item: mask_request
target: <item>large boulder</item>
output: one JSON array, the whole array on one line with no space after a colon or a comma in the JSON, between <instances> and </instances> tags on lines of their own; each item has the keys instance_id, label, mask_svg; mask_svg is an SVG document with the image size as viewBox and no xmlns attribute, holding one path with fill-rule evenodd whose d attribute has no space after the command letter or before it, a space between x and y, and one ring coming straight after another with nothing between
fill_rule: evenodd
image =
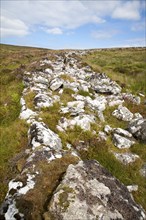
<instances>
[{"instance_id":1,"label":"large boulder","mask_svg":"<svg viewBox=\"0 0 146 220\"><path fill-rule=\"evenodd\" d=\"M50 88L53 92L54 91L58 89L62 86L63 86L63 80L62 80L58 78L54 78L50 83Z\"/></svg>"},{"instance_id":2,"label":"large boulder","mask_svg":"<svg viewBox=\"0 0 146 220\"><path fill-rule=\"evenodd\" d=\"M130 122L128 128L129 132L131 132L135 138L136 138L145 143L146 143L146 119L142 119L144 118L139 114L136 114L134 119Z\"/></svg>"},{"instance_id":3,"label":"large boulder","mask_svg":"<svg viewBox=\"0 0 146 220\"><path fill-rule=\"evenodd\" d=\"M90 78L90 82L92 87L96 92L106 94L119 94L121 91L121 87L114 81L113 81L109 78L103 73L99 74L93 74Z\"/></svg>"},{"instance_id":4,"label":"large boulder","mask_svg":"<svg viewBox=\"0 0 146 220\"><path fill-rule=\"evenodd\" d=\"M40 146L45 146L52 149L57 150L58 150L62 149L62 145L61 140L58 135L51 130L42 122L39 122L35 121L31 124L30 128L28 132L29 136L29 142L32 147L32 149L34 149Z\"/></svg>"},{"instance_id":5,"label":"large boulder","mask_svg":"<svg viewBox=\"0 0 146 220\"><path fill-rule=\"evenodd\" d=\"M131 121L133 117L133 113L132 113L125 107L121 105L120 106L119 104L118 109L114 110L112 114L114 116L120 120L127 121Z\"/></svg>"},{"instance_id":6,"label":"large boulder","mask_svg":"<svg viewBox=\"0 0 146 220\"><path fill-rule=\"evenodd\" d=\"M104 168L96 161L81 161L76 165L69 165L66 173L61 183L57 188L48 205L48 211L44 215L44 220L50 219L61 220L76 220L74 219L85 220L102 219L104 220L117 219L130 220L134 219L139 220L145 219L146 216L142 207L136 204L128 190L121 182L114 177Z\"/></svg>"}]
</instances>

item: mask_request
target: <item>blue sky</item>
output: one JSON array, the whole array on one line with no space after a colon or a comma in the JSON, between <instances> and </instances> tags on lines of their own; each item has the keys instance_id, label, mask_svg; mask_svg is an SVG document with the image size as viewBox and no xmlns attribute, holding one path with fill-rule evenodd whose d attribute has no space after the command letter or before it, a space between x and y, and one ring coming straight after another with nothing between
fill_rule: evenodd
<instances>
[{"instance_id":1,"label":"blue sky","mask_svg":"<svg viewBox=\"0 0 146 220\"><path fill-rule=\"evenodd\" d=\"M118 47L141 46L146 46L146 5L145 0L90 0L86 1L80 0L68 0L64 1L58 0L7 0L1 0L1 43L19 45L41 47L55 49L77 49L100 48Z\"/></svg>"}]
</instances>

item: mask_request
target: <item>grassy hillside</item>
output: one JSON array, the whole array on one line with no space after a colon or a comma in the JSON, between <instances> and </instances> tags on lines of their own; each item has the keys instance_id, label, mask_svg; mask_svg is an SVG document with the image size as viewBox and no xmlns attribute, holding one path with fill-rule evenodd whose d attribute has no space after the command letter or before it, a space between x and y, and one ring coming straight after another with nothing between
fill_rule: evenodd
<instances>
[{"instance_id":1,"label":"grassy hillside","mask_svg":"<svg viewBox=\"0 0 146 220\"><path fill-rule=\"evenodd\" d=\"M100 72L104 72L110 77L121 85L125 91L131 91L136 94L140 92L145 93L146 95L146 48L125 48L121 49L110 49L96 50L92 52L88 55L84 57L84 61L91 65L95 71Z\"/></svg>"},{"instance_id":2,"label":"grassy hillside","mask_svg":"<svg viewBox=\"0 0 146 220\"><path fill-rule=\"evenodd\" d=\"M27 143L27 125L22 121L18 119L20 112L20 99L24 86L22 82L23 72L29 69L29 65L31 62L39 60L47 54L48 50L42 49L22 47L5 45L0 45L0 71L1 87L0 110L0 131L1 135L0 140L0 175L1 179L0 184L0 203L3 199L7 191L7 185L10 179L13 178L17 171L16 167L14 167L14 160L11 159L24 148L26 147Z\"/></svg>"},{"instance_id":3,"label":"grassy hillside","mask_svg":"<svg viewBox=\"0 0 146 220\"><path fill-rule=\"evenodd\" d=\"M0 201L3 200L7 190L7 185L10 179L14 177L19 171L19 166L15 165L19 159L19 153L27 146L27 124L18 118L20 113L20 99L24 86L22 82L23 74L25 70L30 71L41 67L37 67L37 61L47 57L53 57L54 52L56 53L60 53L60 51L53 51L45 49L1 45L0 61L1 93L0 107L1 137L1 144L0 153L1 157L0 164L0 174L1 178L0 187ZM88 63L97 72L104 72L114 80L118 82L122 87L124 91L128 91L134 94L142 93L146 95L146 52L144 48L130 48L128 49L119 49L97 50L92 51L82 58L84 63ZM72 130L69 130L65 133L59 133L64 146L69 142L76 148L77 145L81 139L90 146L88 152L82 151L80 152L83 159L96 159L125 184L130 184L134 183L139 185L139 191L135 193L135 199L146 208L146 197L143 196L146 194L146 184L144 178L139 175L139 169L141 165L146 159L146 153L145 146L140 143L137 144L132 147L131 151L139 155L142 160L126 167L116 160L112 153L108 152L109 149L117 151L109 139L107 143L95 141L95 136L93 136L92 132L84 132L78 127ZM56 125L61 116L57 113L60 107L60 102L49 108L43 109L41 117L42 117L44 122L50 126L50 128L56 132ZM120 121L111 115L114 107L109 107L105 112L106 125L107 123L114 127L126 128L127 122ZM133 113L138 112L146 117L145 103L145 98L142 97L142 101L140 105L137 106L127 102L126 105ZM66 89L62 95L61 100L65 103L72 100L72 90ZM33 93L29 93L29 97L26 97L27 106L33 110ZM96 127L94 124L92 128L97 132L103 128L105 124L97 120ZM83 91L79 91L79 94L87 96L89 94ZM62 75L62 79L66 79L67 75ZM87 113L90 113L90 109L86 109ZM69 80L72 81L71 77Z\"/></svg>"}]
</instances>

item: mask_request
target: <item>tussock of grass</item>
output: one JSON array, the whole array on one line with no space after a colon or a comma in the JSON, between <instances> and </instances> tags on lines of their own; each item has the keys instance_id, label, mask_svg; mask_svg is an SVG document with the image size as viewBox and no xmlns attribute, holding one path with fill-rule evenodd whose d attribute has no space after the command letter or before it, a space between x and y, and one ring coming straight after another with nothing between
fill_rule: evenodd
<instances>
[{"instance_id":1,"label":"tussock of grass","mask_svg":"<svg viewBox=\"0 0 146 220\"><path fill-rule=\"evenodd\" d=\"M69 88L65 88L63 91L62 95L60 96L61 102L64 104L62 105L66 105L69 101L73 101L73 99L72 94L76 93L71 89Z\"/></svg>"},{"instance_id":2,"label":"tussock of grass","mask_svg":"<svg viewBox=\"0 0 146 220\"><path fill-rule=\"evenodd\" d=\"M35 95L36 95L34 91L30 91L30 92L26 94L24 98L25 98L27 108L32 109L30 110L35 110L34 99Z\"/></svg>"},{"instance_id":3,"label":"tussock of grass","mask_svg":"<svg viewBox=\"0 0 146 220\"><path fill-rule=\"evenodd\" d=\"M0 204L4 198L4 197L6 194L7 189L7 185L10 179L14 178L15 172L16 171L12 170L11 164L9 160L22 150L24 148L27 146L27 128L26 124L22 121L18 120L14 120L10 125L6 126L1 126L0 129L1 136L0 141L0 153L1 157L0 162L0 175L1 179L0 186L1 191L0 192Z\"/></svg>"},{"instance_id":4,"label":"tussock of grass","mask_svg":"<svg viewBox=\"0 0 146 220\"><path fill-rule=\"evenodd\" d=\"M118 119L114 116L112 116L112 112L116 109L117 109L117 106L113 106L115 107L107 107L105 111L103 112L105 119L106 124L108 124L112 127L115 128L119 127L124 129L127 128L128 122L123 121Z\"/></svg>"},{"instance_id":5,"label":"tussock of grass","mask_svg":"<svg viewBox=\"0 0 146 220\"><path fill-rule=\"evenodd\" d=\"M139 188L138 192L134 193L133 194L136 201L136 202L140 203L146 210L146 197L144 197L144 194L146 194L146 183L144 177L140 176L139 171L140 168L142 163L140 159L135 162L126 166L121 163L115 158L113 154L109 152L109 147L105 142L99 141L96 139L90 139L90 148L88 148L88 151L84 151L84 150L80 152L82 159L84 160L89 159L87 160L94 159L96 160L106 168L116 177L122 182L126 185L136 184L140 187Z\"/></svg>"},{"instance_id":6,"label":"tussock of grass","mask_svg":"<svg viewBox=\"0 0 146 220\"><path fill-rule=\"evenodd\" d=\"M79 89L78 94L86 97L86 96L90 96L90 93L86 91L82 90L80 90Z\"/></svg>"},{"instance_id":7,"label":"tussock of grass","mask_svg":"<svg viewBox=\"0 0 146 220\"><path fill-rule=\"evenodd\" d=\"M131 48L127 49L126 48L121 50L120 49L104 50L98 51L94 51L88 55L84 56L84 61L91 65L94 70L98 72L106 72L106 74L114 80L118 82L119 82L122 87L126 87L127 89L132 90L133 93L143 92L145 95L146 91L146 71L145 52L145 48L141 48L135 49Z\"/></svg>"},{"instance_id":8,"label":"tussock of grass","mask_svg":"<svg viewBox=\"0 0 146 220\"><path fill-rule=\"evenodd\" d=\"M48 126L49 128L55 132L57 132L56 125L57 125L59 120L60 120L61 116L59 112L60 112L60 106L59 102L55 102L53 106L46 108L44 108L41 114L40 115L40 116L43 120Z\"/></svg>"},{"instance_id":9,"label":"tussock of grass","mask_svg":"<svg viewBox=\"0 0 146 220\"><path fill-rule=\"evenodd\" d=\"M66 74L63 74L59 77L62 79L66 81L73 82L74 82L74 80L70 75Z\"/></svg>"}]
</instances>

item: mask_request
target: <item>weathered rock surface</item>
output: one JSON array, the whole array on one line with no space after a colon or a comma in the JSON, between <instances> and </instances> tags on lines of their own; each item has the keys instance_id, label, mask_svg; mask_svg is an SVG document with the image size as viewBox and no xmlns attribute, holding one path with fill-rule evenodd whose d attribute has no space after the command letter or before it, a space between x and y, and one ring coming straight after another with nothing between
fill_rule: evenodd
<instances>
[{"instance_id":1,"label":"weathered rock surface","mask_svg":"<svg viewBox=\"0 0 146 220\"><path fill-rule=\"evenodd\" d=\"M61 140L57 134L56 134L47 127L43 122L38 122L36 121L32 123L32 126L31 124L28 134L29 132L29 142L33 149L40 146L45 146L49 148L60 149L62 148Z\"/></svg>"},{"instance_id":2,"label":"weathered rock surface","mask_svg":"<svg viewBox=\"0 0 146 220\"><path fill-rule=\"evenodd\" d=\"M79 152L83 151L87 153L91 146L90 145L94 146L95 141L101 140L106 144L107 139L113 138L114 143L119 149L128 148L133 145L136 139L145 142L146 140L146 120L138 113L134 114L122 105L127 101L137 105L140 103L140 98L129 93L121 93L121 87L105 75L96 73L88 66L83 64L76 55L81 55L87 53L84 51L69 51L54 55L52 61L46 58L37 63L37 67L30 72L24 72L23 80L25 87L22 97L20 101L22 108L19 117L29 123L28 138L28 145L17 162L16 166L19 173L9 184L9 189L4 202L0 211L0 219L13 220L18 219L25 220L38 220L43 219L48 220L68 220L123 219L132 220L145 219L145 215L141 207L134 202L129 192L137 188L133 186L126 187L122 184L106 170L97 161L81 161ZM128 129L112 128L108 124L104 128L104 132L102 131L107 116L105 111L107 107L110 107L118 105L118 109L113 112L113 115L119 119L130 123ZM76 143L70 144L72 140L67 140L64 146L64 139L62 146L61 138L63 134L66 140L66 129L80 126L82 130L79 136L83 134L88 136L88 131L96 140L91 141L86 137L76 141ZM58 113L60 117L57 127L59 131L64 132L58 134L52 131L49 127L51 122L46 125L43 121L44 117L43 112L43 107L47 107L45 114L51 114L52 109ZM125 149L129 153L114 153L117 159L126 165L135 161L139 157ZM146 176L144 164L140 171L141 175ZM34 100L27 100L30 93ZM79 164L74 166L69 164L75 164L80 160ZM67 114L62 118L60 114ZM58 102L56 107L53 103ZM29 109L31 105L34 109ZM51 105L56 108L50 108ZM60 110L58 107L60 103Z\"/></svg>"},{"instance_id":3,"label":"weathered rock surface","mask_svg":"<svg viewBox=\"0 0 146 220\"><path fill-rule=\"evenodd\" d=\"M119 105L118 108L119 109L117 109L114 111L113 111L112 115L121 120L126 121L131 121L133 117L133 114L125 107L121 105Z\"/></svg>"},{"instance_id":4,"label":"weathered rock surface","mask_svg":"<svg viewBox=\"0 0 146 220\"><path fill-rule=\"evenodd\" d=\"M142 119L144 118L140 115L135 115L138 117L136 117L132 120L130 122L128 128L129 132L131 132L135 138L136 138L145 143L146 143L146 119Z\"/></svg>"},{"instance_id":5,"label":"weathered rock surface","mask_svg":"<svg viewBox=\"0 0 146 220\"><path fill-rule=\"evenodd\" d=\"M121 88L117 83L113 81L109 78L103 73L101 74L96 74L91 76L90 81L92 87L96 92L106 94L117 94L121 92Z\"/></svg>"},{"instance_id":6,"label":"weathered rock surface","mask_svg":"<svg viewBox=\"0 0 146 220\"><path fill-rule=\"evenodd\" d=\"M120 149L126 148L130 148L135 142L129 139L118 134L114 133L113 136L113 141L114 145Z\"/></svg>"},{"instance_id":7,"label":"weathered rock surface","mask_svg":"<svg viewBox=\"0 0 146 220\"><path fill-rule=\"evenodd\" d=\"M74 126L79 126L84 130L90 130L90 124L95 122L95 117L92 115L83 114L78 116L77 116L72 119L67 119L63 117L61 118L57 127L60 131L60 127L61 128L65 130L68 128L74 128Z\"/></svg>"},{"instance_id":8,"label":"weathered rock surface","mask_svg":"<svg viewBox=\"0 0 146 220\"><path fill-rule=\"evenodd\" d=\"M61 183L57 188L51 200L48 205L48 211L44 215L44 219L47 220L51 215L51 219L61 220L73 220L78 219L82 220L97 219L120 219L129 220L135 219L139 220L145 219L146 216L143 209L135 203L130 194L126 186L123 185L96 161L81 161L76 165L70 165Z\"/></svg>"},{"instance_id":9,"label":"weathered rock surface","mask_svg":"<svg viewBox=\"0 0 146 220\"><path fill-rule=\"evenodd\" d=\"M139 160L139 156L135 154L129 153L118 153L114 152L115 157L121 162L126 165L130 163L132 163L136 161L138 158Z\"/></svg>"}]
</instances>

